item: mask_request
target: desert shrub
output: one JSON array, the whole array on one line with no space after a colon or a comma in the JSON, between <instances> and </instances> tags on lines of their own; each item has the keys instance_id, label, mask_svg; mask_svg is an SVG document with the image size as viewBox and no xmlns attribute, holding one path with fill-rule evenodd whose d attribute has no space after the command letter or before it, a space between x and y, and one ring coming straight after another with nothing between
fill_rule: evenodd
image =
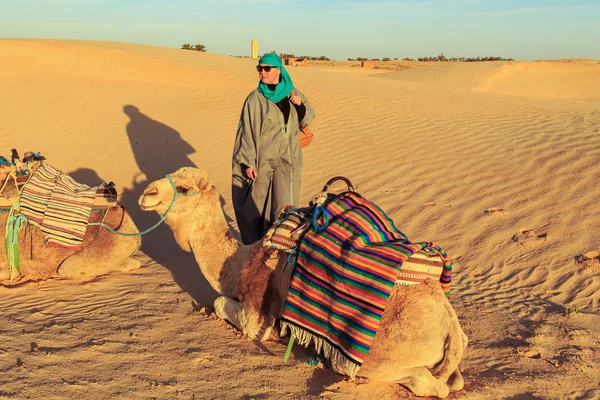
<instances>
[{"instance_id":1,"label":"desert shrub","mask_svg":"<svg viewBox=\"0 0 600 400\"><path fill-rule=\"evenodd\" d=\"M569 315L576 314L580 313L580 306L578 305L572 305L574 306L566 307L564 312L567 316Z\"/></svg>"},{"instance_id":2,"label":"desert shrub","mask_svg":"<svg viewBox=\"0 0 600 400\"><path fill-rule=\"evenodd\" d=\"M185 44L180 48L186 50L191 50L203 52L206 52L206 46L201 44L192 45L188 43Z\"/></svg>"}]
</instances>

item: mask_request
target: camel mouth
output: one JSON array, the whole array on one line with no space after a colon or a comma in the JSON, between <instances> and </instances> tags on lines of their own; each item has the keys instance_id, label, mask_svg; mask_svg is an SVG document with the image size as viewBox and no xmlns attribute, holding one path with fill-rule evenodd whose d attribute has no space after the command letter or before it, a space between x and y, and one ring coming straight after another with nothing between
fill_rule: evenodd
<instances>
[{"instance_id":1,"label":"camel mouth","mask_svg":"<svg viewBox=\"0 0 600 400\"><path fill-rule=\"evenodd\" d=\"M141 204L140 206L142 210L147 211L151 211L156 209L161 203L161 202L156 203L158 204L153 205L149 205Z\"/></svg>"}]
</instances>

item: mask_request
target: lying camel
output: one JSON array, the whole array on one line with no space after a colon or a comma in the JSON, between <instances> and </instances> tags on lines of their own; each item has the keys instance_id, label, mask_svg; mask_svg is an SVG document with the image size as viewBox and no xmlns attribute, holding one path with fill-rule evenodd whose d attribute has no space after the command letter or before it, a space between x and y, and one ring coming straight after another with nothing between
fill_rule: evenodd
<instances>
[{"instance_id":1,"label":"lying camel","mask_svg":"<svg viewBox=\"0 0 600 400\"><path fill-rule=\"evenodd\" d=\"M155 181L148 186L138 201L142 209L164 214L173 202L165 221L171 228L178 244L186 251L193 252L202 272L210 284L221 295L214 302L215 313L221 318L230 322L251 339L267 340L274 332L274 324L282 312L291 278L292 268L284 268L288 253L279 256L279 251L263 247L262 240L250 245L243 245L235 238L227 223L219 200L220 196L204 172L195 168L184 167L165 178ZM468 341L460 326L457 316L441 289L439 283L428 280L423 284L407 287L398 285L393 289L371 348L357 375L376 381L399 383L420 396L447 397L449 392L462 389L464 382L458 366ZM176 193L189 195L178 197Z\"/></svg>"},{"instance_id":2,"label":"lying camel","mask_svg":"<svg viewBox=\"0 0 600 400\"><path fill-rule=\"evenodd\" d=\"M11 283L6 245L0 245L0 283L7 285L32 280L42 280L57 276L67 278L87 278L94 277L114 271L129 271L141 267L140 261L131 257L140 247L142 239L138 236L118 236L99 226L88 226L80 248L52 247L46 246L44 234L41 230L30 225L25 225L18 235L21 274ZM0 163L0 232L0 236L4 239L10 206L19 200L19 192L14 177L15 167ZM138 233L138 229L124 208L115 204L111 206L106 205L90 214L90 222L102 222L120 233ZM27 163L31 174L40 166L40 161L32 161Z\"/></svg>"}]
</instances>

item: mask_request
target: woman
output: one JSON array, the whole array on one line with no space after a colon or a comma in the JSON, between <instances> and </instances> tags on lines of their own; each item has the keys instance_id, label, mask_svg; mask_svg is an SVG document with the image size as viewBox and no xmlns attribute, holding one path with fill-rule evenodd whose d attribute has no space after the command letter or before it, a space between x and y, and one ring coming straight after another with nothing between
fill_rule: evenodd
<instances>
[{"instance_id":1,"label":"woman","mask_svg":"<svg viewBox=\"0 0 600 400\"><path fill-rule=\"evenodd\" d=\"M257 67L260 81L257 88L248 95L243 106L233 150L232 194L234 209L238 225L244 244L250 244L260 240L287 204L296 206L298 202L302 164L302 152L299 140L299 124L303 127L308 125L314 118L315 112L304 95L294 88L292 80L277 54L269 53L260 58Z\"/></svg>"}]
</instances>

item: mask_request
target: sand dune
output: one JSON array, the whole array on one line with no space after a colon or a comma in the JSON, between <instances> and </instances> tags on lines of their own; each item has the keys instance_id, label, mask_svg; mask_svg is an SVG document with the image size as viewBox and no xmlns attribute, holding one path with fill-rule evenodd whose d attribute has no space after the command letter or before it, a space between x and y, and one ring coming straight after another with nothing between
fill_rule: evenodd
<instances>
[{"instance_id":1,"label":"sand dune","mask_svg":"<svg viewBox=\"0 0 600 400\"><path fill-rule=\"evenodd\" d=\"M436 86L445 89L472 90L481 92L557 100L577 99L600 100L600 62L587 59L568 59L564 60L525 62L514 61L508 62L433 63L426 68L414 68L386 74L380 77L388 79L395 79L422 85Z\"/></svg>"},{"instance_id":2,"label":"sand dune","mask_svg":"<svg viewBox=\"0 0 600 400\"><path fill-rule=\"evenodd\" d=\"M539 61L533 62L510 63L501 67L491 75L486 78L475 90L492 93L556 99L600 99L600 63L580 62L556 61L551 62Z\"/></svg>"},{"instance_id":3,"label":"sand dune","mask_svg":"<svg viewBox=\"0 0 600 400\"><path fill-rule=\"evenodd\" d=\"M333 175L346 175L364 196L378 204L413 241L434 240L453 257L455 270L451 300L471 341L462 365L467 387L452 397L461 399L536 398L553 399L598 398L600 303L600 187L600 67L595 60L564 60L553 62L450 63L373 75L332 68L290 67L295 85L307 95L318 114L312 128L317 137L305 151L301 201L307 204ZM144 237L141 270L131 274L114 274L86 283L50 281L0 289L0 398L274 398L337 398L372 399L412 398L399 386L347 382L330 371L304 363L313 353L297 348L289 364L283 364L284 344L256 344L240 337L224 323L196 311L215 298L191 257L179 249L165 227ZM123 202L140 228L151 226L158 217L141 212L135 202L148 182L188 164L207 170L223 195L227 217L233 219L229 190L231 150L242 102L256 84L255 61L176 49L103 42L1 39L0 44L0 154L7 156L10 149L40 151L52 164L85 183L95 184L100 180L116 182ZM566 316L567 307L581 311Z\"/></svg>"}]
</instances>

